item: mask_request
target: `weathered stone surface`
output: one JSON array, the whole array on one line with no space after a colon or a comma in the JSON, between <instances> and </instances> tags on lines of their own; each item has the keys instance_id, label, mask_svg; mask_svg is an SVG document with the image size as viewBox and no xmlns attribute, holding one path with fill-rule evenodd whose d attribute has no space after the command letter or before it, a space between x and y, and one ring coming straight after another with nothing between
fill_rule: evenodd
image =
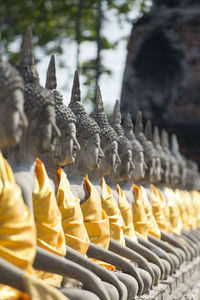
<instances>
[{"instance_id":1,"label":"weathered stone surface","mask_svg":"<svg viewBox=\"0 0 200 300\"><path fill-rule=\"evenodd\" d=\"M124 74L121 101L122 117L124 117L129 110L134 120L138 109L143 111L144 119L151 119L153 123L166 128L170 132L176 132L179 136L181 152L196 160L200 163L200 141L199 137L200 123L200 86L199 82L200 78L200 1L160 1L158 0L152 11L141 18L134 26L129 43L127 61ZM165 6L160 4L165 2Z\"/></svg>"}]
</instances>

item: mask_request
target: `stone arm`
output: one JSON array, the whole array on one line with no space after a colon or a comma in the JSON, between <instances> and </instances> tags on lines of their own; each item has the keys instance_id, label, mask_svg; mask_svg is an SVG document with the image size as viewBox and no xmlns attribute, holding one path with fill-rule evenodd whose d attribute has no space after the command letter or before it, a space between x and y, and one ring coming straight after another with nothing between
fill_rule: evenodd
<instances>
[{"instance_id":1,"label":"stone arm","mask_svg":"<svg viewBox=\"0 0 200 300\"><path fill-rule=\"evenodd\" d=\"M179 241L180 237L181 236L177 236L177 238L174 234L174 236L167 233L164 233L162 230L161 232L161 240L165 241L176 247L180 248L181 249L185 252L186 255L188 260L192 260L194 255L194 251L191 250L185 245Z\"/></svg>"},{"instance_id":2,"label":"stone arm","mask_svg":"<svg viewBox=\"0 0 200 300\"><path fill-rule=\"evenodd\" d=\"M67 276L78 280L83 283L83 288L92 292L97 295L100 299L109 300L109 297L107 293L101 280L94 274L88 270L77 264L64 258L43 249L37 246L37 251L34 263L33 265L35 269L37 269L48 272L59 274L63 276Z\"/></svg>"},{"instance_id":3,"label":"stone arm","mask_svg":"<svg viewBox=\"0 0 200 300\"><path fill-rule=\"evenodd\" d=\"M153 272L150 266L146 261L141 255L137 253L133 250L127 247L122 246L120 243L112 239L110 239L109 250L119 255L131 260L132 261L138 264L139 267L145 270L151 275L152 279L152 283L154 283L155 279L154 273Z\"/></svg>"},{"instance_id":4,"label":"stone arm","mask_svg":"<svg viewBox=\"0 0 200 300\"><path fill-rule=\"evenodd\" d=\"M180 238L186 242L188 247L190 250L192 254L193 258L197 256L198 252L198 248L197 244L196 244L187 236L183 234L182 234L179 236L175 234L173 235L177 237L175 238Z\"/></svg>"},{"instance_id":5,"label":"stone arm","mask_svg":"<svg viewBox=\"0 0 200 300\"><path fill-rule=\"evenodd\" d=\"M173 273L174 269L174 265L171 260L168 256L164 251L165 250L163 250L152 243L139 236L137 236L138 240L139 243L148 249L153 252L159 257L162 259L167 260L170 265L171 269L171 273Z\"/></svg>"},{"instance_id":6,"label":"stone arm","mask_svg":"<svg viewBox=\"0 0 200 300\"><path fill-rule=\"evenodd\" d=\"M181 234L182 235L187 237L193 242L196 244L200 243L199 242L198 238L196 237L192 231L189 231L189 232L184 229L182 229Z\"/></svg>"},{"instance_id":7,"label":"stone arm","mask_svg":"<svg viewBox=\"0 0 200 300\"><path fill-rule=\"evenodd\" d=\"M163 266L158 256L154 253L142 245L141 245L138 243L133 242L130 238L126 237L125 238L125 242L127 247L133 250L138 253L150 262L156 265L160 268L161 274L161 278L163 278L164 277L164 273L165 271Z\"/></svg>"},{"instance_id":8,"label":"stone arm","mask_svg":"<svg viewBox=\"0 0 200 300\"><path fill-rule=\"evenodd\" d=\"M138 284L138 295L141 295L143 291L144 287L144 285L141 277L139 273L136 268L137 267L134 267L132 263L129 262L124 258L116 254L97 245L90 243L90 245L87 252L87 255L90 257L104 261L113 265L120 269L123 272L128 274L132 276L137 280Z\"/></svg>"},{"instance_id":9,"label":"stone arm","mask_svg":"<svg viewBox=\"0 0 200 300\"><path fill-rule=\"evenodd\" d=\"M155 237L150 234L148 234L148 240L159 247L160 248L167 252L168 253L170 253L174 255L178 258L179 262L179 267L182 262L183 264L183 259L180 254L176 251L175 251L171 245L167 244ZM186 257L185 258L186 260Z\"/></svg>"},{"instance_id":10,"label":"stone arm","mask_svg":"<svg viewBox=\"0 0 200 300\"><path fill-rule=\"evenodd\" d=\"M66 259L67 259L76 263L89 270L99 277L100 279L109 283L116 287L117 291L118 290L120 297L121 300L125 300L127 295L126 292L122 286L120 281L119 280L114 274L113 272L110 272L104 268L100 266L96 263L91 260L87 257L81 254L68 246L66 246L67 250Z\"/></svg>"},{"instance_id":11,"label":"stone arm","mask_svg":"<svg viewBox=\"0 0 200 300\"><path fill-rule=\"evenodd\" d=\"M11 287L19 290L23 292L25 292L25 288L23 280L23 273L24 271L12 264L0 257L0 283L3 284L7 285Z\"/></svg>"},{"instance_id":12,"label":"stone arm","mask_svg":"<svg viewBox=\"0 0 200 300\"><path fill-rule=\"evenodd\" d=\"M33 209L32 194L34 183L34 175L33 178L27 176L27 172L23 171L17 171L19 172L14 172L15 180L17 184L21 187L22 195L24 201L27 206L32 213L33 213ZM26 178L26 180L23 179Z\"/></svg>"},{"instance_id":13,"label":"stone arm","mask_svg":"<svg viewBox=\"0 0 200 300\"><path fill-rule=\"evenodd\" d=\"M200 235L198 230L196 229L192 229L190 230L195 237L200 241Z\"/></svg>"}]
</instances>

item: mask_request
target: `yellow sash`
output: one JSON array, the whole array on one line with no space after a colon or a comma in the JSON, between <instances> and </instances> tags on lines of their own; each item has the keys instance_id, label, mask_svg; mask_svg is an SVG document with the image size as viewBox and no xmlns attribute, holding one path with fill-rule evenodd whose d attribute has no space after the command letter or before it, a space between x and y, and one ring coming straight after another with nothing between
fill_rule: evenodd
<instances>
[{"instance_id":1,"label":"yellow sash","mask_svg":"<svg viewBox=\"0 0 200 300\"><path fill-rule=\"evenodd\" d=\"M132 206L133 218L134 227L137 234L141 236L146 239L147 239L148 231L148 220L146 215L145 210L143 205L141 192L138 186L134 184L133 187L133 192L135 197L135 201Z\"/></svg>"},{"instance_id":2,"label":"yellow sash","mask_svg":"<svg viewBox=\"0 0 200 300\"><path fill-rule=\"evenodd\" d=\"M182 221L181 219L179 207L177 203L177 196L175 192L170 188L165 187L164 192L166 196L167 201L170 213L169 219L171 224L172 229L174 233L179 234L181 233L182 225Z\"/></svg>"},{"instance_id":3,"label":"yellow sash","mask_svg":"<svg viewBox=\"0 0 200 300\"><path fill-rule=\"evenodd\" d=\"M182 227L186 230L188 231L190 229L188 219L184 197L184 192L182 190L176 189L175 191L177 198L177 203L179 207L180 215L182 223Z\"/></svg>"},{"instance_id":4,"label":"yellow sash","mask_svg":"<svg viewBox=\"0 0 200 300\"><path fill-rule=\"evenodd\" d=\"M199 228L200 224L200 193L199 191L193 190L192 193L192 197L194 205L195 214L196 224Z\"/></svg>"},{"instance_id":5,"label":"yellow sash","mask_svg":"<svg viewBox=\"0 0 200 300\"><path fill-rule=\"evenodd\" d=\"M146 189L142 186L140 187L143 203L145 211L148 221L148 226L149 228L148 233L158 238L159 240L161 237L161 233L157 224L154 216L153 215L152 208L149 200L147 194Z\"/></svg>"},{"instance_id":6,"label":"yellow sash","mask_svg":"<svg viewBox=\"0 0 200 300\"><path fill-rule=\"evenodd\" d=\"M131 206L127 200L127 199L124 193L118 184L117 185L117 189L119 197L118 206L120 210L124 223L123 231L124 235L125 235L130 238L135 242L138 242L137 239L134 228L133 219L131 208Z\"/></svg>"},{"instance_id":7,"label":"yellow sash","mask_svg":"<svg viewBox=\"0 0 200 300\"><path fill-rule=\"evenodd\" d=\"M166 205L166 202L161 193L159 189L158 189L153 185L151 183L150 187L151 191L151 198L152 208L153 214L160 230L162 230L166 232L172 232L171 223L170 225L169 216L169 209Z\"/></svg>"},{"instance_id":8,"label":"yellow sash","mask_svg":"<svg viewBox=\"0 0 200 300\"><path fill-rule=\"evenodd\" d=\"M83 215L84 219L84 223L90 240L91 242L96 244L106 249L108 249L110 240L110 230L108 217L105 212L102 208L101 201L98 191L96 189L91 183L86 175L85 179L84 184L89 194L88 198L85 202L81 204L81 208Z\"/></svg>"},{"instance_id":9,"label":"yellow sash","mask_svg":"<svg viewBox=\"0 0 200 300\"><path fill-rule=\"evenodd\" d=\"M102 189L102 206L108 216L110 225L110 237L117 241L122 245L125 246L125 242L124 238L123 231L125 225L122 216L118 207L116 201L113 197L112 192L108 185L106 183L104 178L102 177L101 187Z\"/></svg>"},{"instance_id":10,"label":"yellow sash","mask_svg":"<svg viewBox=\"0 0 200 300\"><path fill-rule=\"evenodd\" d=\"M85 227L82 213L80 205L80 199L76 198L72 192L70 186L69 182L66 175L61 168L58 171L58 176L60 181L56 197L59 209L62 215L62 226L64 230L65 236L66 244L75 250L84 255L85 255L88 249L89 245L89 238Z\"/></svg>"},{"instance_id":11,"label":"yellow sash","mask_svg":"<svg viewBox=\"0 0 200 300\"><path fill-rule=\"evenodd\" d=\"M183 195L184 202L185 200L185 205L188 218L188 222L189 228L194 229L198 228L197 227L196 219L195 214L195 210L193 201L192 196L192 194L188 191L183 191L184 197Z\"/></svg>"},{"instance_id":12,"label":"yellow sash","mask_svg":"<svg viewBox=\"0 0 200 300\"><path fill-rule=\"evenodd\" d=\"M32 272L32 263L33 263L36 251L36 233L34 219L29 210L24 203L22 196L20 187L16 184L12 170L7 161L3 157L0 151L0 223L0 256L16 266L29 272ZM10 300L19 299L22 294L21 292L8 286L0 284L0 300Z\"/></svg>"},{"instance_id":13,"label":"yellow sash","mask_svg":"<svg viewBox=\"0 0 200 300\"><path fill-rule=\"evenodd\" d=\"M36 159L35 180L35 186L33 194L33 201L34 215L36 224L37 234L37 242L38 246L56 254L64 257L66 254L66 249L64 232L62 226L62 219L61 214L58 207L55 195L52 184L48 177L44 164L38 159ZM36 271L36 276L55 286L59 286L62 280L62 276L56 274L52 274L45 272L40 271Z\"/></svg>"}]
</instances>

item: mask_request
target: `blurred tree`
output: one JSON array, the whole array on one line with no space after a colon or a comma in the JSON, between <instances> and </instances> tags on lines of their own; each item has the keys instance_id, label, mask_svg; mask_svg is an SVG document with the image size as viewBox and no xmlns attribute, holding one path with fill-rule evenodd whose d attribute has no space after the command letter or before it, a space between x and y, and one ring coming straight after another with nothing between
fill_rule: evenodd
<instances>
[{"instance_id":1,"label":"blurred tree","mask_svg":"<svg viewBox=\"0 0 200 300\"><path fill-rule=\"evenodd\" d=\"M94 99L95 82L103 72L110 73L102 63L101 58L101 50L113 49L118 45L119 40L112 42L108 40L106 36L101 34L101 25L104 20L104 11L112 10L116 16L119 23L127 22L131 22L128 17L129 12L131 12L136 4L140 6L141 12L145 11L149 6L149 0L58 0L0 0L0 21L2 29L2 48L8 56L11 63L17 63L20 53L13 53L11 45L18 39L20 44L22 43L22 36L27 26L32 23L34 35L34 43L35 47L42 47L45 55L56 54L62 54L64 50L64 44L66 40L77 42L77 67L86 78L85 84L88 86L88 92L87 99ZM80 44L86 41L97 43L97 58L84 62L80 63Z\"/></svg>"}]
</instances>

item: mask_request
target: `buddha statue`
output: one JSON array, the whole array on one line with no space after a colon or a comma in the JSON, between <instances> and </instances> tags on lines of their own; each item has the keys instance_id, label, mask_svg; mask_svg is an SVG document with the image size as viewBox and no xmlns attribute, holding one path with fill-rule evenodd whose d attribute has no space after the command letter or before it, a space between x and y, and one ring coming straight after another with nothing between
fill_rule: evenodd
<instances>
[{"instance_id":1,"label":"buddha statue","mask_svg":"<svg viewBox=\"0 0 200 300\"><path fill-rule=\"evenodd\" d=\"M32 214L24 203L22 196L21 190L15 181L14 175L9 164L0 153L1 182L0 231L0 268L1 272L0 279L0 296L1 300L28 299L36 297L38 299L49 299L62 300L67 299L57 290L47 286L32 276L32 264L34 260L36 251L36 234L34 220ZM19 73L14 67L9 64L4 62L0 53L0 105L1 103L0 118L1 125L0 134L0 147L9 147L19 143L23 133L23 129L27 128L27 120L23 110L24 100L23 94L24 90L24 83Z\"/></svg>"},{"instance_id":2,"label":"buddha statue","mask_svg":"<svg viewBox=\"0 0 200 300\"><path fill-rule=\"evenodd\" d=\"M28 27L25 37L23 50L18 68L24 79L25 84L24 107L29 124L23 135L19 145L8 152L8 158L13 169L16 180L22 190L24 201L34 214L36 225L40 230L37 233L37 251L33 266L37 270L41 270L35 274L46 281L56 277L53 275L62 275L51 281L55 286L60 284L63 276L68 276L80 280L83 284L83 288L88 290L87 295L87 299L108 299L108 296L100 279L91 272L75 263L64 258L66 251L65 239L61 221L61 215L57 206L55 195L52 185L47 175L44 165L37 157L44 153L54 149L56 139L61 135L56 123L54 107L55 103L54 98L49 90L39 85L39 77L34 64L31 27ZM74 289L71 293L69 289L61 289L66 295L70 292L70 298L74 299ZM48 222L52 221L51 225L52 229L44 222L46 217ZM46 272L50 272L49 276ZM53 213L46 213L50 211ZM81 297L79 292L79 298Z\"/></svg>"},{"instance_id":3,"label":"buddha statue","mask_svg":"<svg viewBox=\"0 0 200 300\"><path fill-rule=\"evenodd\" d=\"M153 183L158 184L160 184L161 178L163 171L161 163L161 158L159 154L158 150L155 146L153 142L153 137L151 121L149 120L147 120L145 128L145 135L147 139L147 140L151 142L154 148L155 154L156 152L155 165L155 169L153 175L154 173L153 179Z\"/></svg>"},{"instance_id":4,"label":"buddha statue","mask_svg":"<svg viewBox=\"0 0 200 300\"><path fill-rule=\"evenodd\" d=\"M49 177L52 181L56 194L57 203L62 215L62 225L64 230L67 254L65 258L73 261L93 272L103 280L105 280L105 286L109 293L110 299L116 299L120 296L113 286L119 287L119 281L108 271L104 268L100 268L96 263L86 257L85 255L89 246L89 238L84 223L79 199L73 195L67 176L62 167L72 163L74 163L77 151L80 151L80 146L76 138L76 119L74 114L70 108L64 105L62 96L56 88L57 84L56 78L55 59L52 55L49 65L47 73L46 88L50 89L55 101L56 123L62 135L56 140L54 150L42 156L42 159L46 166L47 172Z\"/></svg>"},{"instance_id":5,"label":"buddha statue","mask_svg":"<svg viewBox=\"0 0 200 300\"><path fill-rule=\"evenodd\" d=\"M135 131L136 139L140 142L144 149L144 156L145 164L147 165L147 169L145 173L145 177L144 177L143 181L145 184L145 181L150 182L152 182L155 175L156 163L156 155L155 150L151 141L147 140L147 139L143 131L142 115L142 111L138 111L136 121L135 127Z\"/></svg>"},{"instance_id":6,"label":"buddha statue","mask_svg":"<svg viewBox=\"0 0 200 300\"><path fill-rule=\"evenodd\" d=\"M157 155L160 157L161 163L161 168L162 168L160 184L167 184L169 183L170 169L170 162L168 157L164 151L163 150L161 144L159 130L158 126L155 126L153 132L153 143L157 151Z\"/></svg>"},{"instance_id":7,"label":"buddha statue","mask_svg":"<svg viewBox=\"0 0 200 300\"><path fill-rule=\"evenodd\" d=\"M125 283L128 288L128 299L137 293L137 282L129 274L141 280L140 276L132 265L124 259L112 252L108 250L110 239L110 234L108 218L102 207L99 192L86 175L100 166L100 161L105 157L100 147L101 143L99 136L100 130L95 120L87 115L81 101L80 92L78 73L76 71L73 86L71 100L69 105L77 119L77 138L81 148L73 165L66 166L65 170L68 176L72 192L76 197L80 199L81 207L83 213L84 221L90 239L90 243L87 254L90 258L103 261L103 265L106 263L121 269L125 274L117 272L113 274L119 278L121 282ZM115 132L112 132L112 136L108 140L114 142L110 150L110 154L115 166L116 160L116 136ZM108 130L104 136L104 141L107 143L106 135L108 135Z\"/></svg>"},{"instance_id":8,"label":"buddha statue","mask_svg":"<svg viewBox=\"0 0 200 300\"><path fill-rule=\"evenodd\" d=\"M186 174L186 162L183 156L180 152L179 147L177 136L174 134L172 134L171 139L171 152L176 158L178 162L179 166L179 172L180 172L179 176L179 180L177 184L177 186L182 186L182 188L185 184Z\"/></svg>"}]
</instances>

